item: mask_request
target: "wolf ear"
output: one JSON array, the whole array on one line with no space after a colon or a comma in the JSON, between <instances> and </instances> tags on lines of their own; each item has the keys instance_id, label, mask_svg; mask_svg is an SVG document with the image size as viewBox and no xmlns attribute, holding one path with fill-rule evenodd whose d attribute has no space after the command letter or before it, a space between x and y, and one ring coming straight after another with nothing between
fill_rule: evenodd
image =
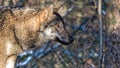
<instances>
[{"instance_id":1,"label":"wolf ear","mask_svg":"<svg viewBox=\"0 0 120 68\"><path fill-rule=\"evenodd\" d=\"M45 10L45 14L48 16L53 15L53 5L51 5Z\"/></svg>"},{"instance_id":2,"label":"wolf ear","mask_svg":"<svg viewBox=\"0 0 120 68\"><path fill-rule=\"evenodd\" d=\"M29 28L33 31L38 31L39 29L39 27L40 29L42 25L47 24L47 22L49 22L53 16L53 5L50 5L50 6L46 8L41 11L39 11L39 12L36 16L32 17L33 18L28 21L30 21L29 24Z\"/></svg>"}]
</instances>

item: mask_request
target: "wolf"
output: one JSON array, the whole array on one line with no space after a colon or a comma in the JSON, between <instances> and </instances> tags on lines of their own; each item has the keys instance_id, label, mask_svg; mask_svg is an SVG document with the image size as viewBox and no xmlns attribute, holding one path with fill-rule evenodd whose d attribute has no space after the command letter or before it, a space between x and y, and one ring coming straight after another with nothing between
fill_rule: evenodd
<instances>
[{"instance_id":1,"label":"wolf","mask_svg":"<svg viewBox=\"0 0 120 68\"><path fill-rule=\"evenodd\" d=\"M21 53L25 50L27 50L33 47L38 47L45 43L46 42L50 40L56 41L66 45L72 43L74 40L70 34L69 34L64 25L65 22L64 21L61 16L57 13L53 11L53 5L42 10L38 9L30 8L16 8L4 7L0 8L0 68L14 68L14 66L17 55ZM57 22L52 22L52 19L58 17L62 22L63 23Z\"/></svg>"}]
</instances>

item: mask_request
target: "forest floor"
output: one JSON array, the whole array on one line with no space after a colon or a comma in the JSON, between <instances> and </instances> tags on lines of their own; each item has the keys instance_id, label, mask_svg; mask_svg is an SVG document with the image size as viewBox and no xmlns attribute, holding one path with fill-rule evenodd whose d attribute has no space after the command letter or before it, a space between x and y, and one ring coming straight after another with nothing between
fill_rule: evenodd
<instances>
[{"instance_id":1,"label":"forest floor","mask_svg":"<svg viewBox=\"0 0 120 68\"><path fill-rule=\"evenodd\" d=\"M51 4L54 4L54 8L57 9L61 4L63 7L63 13L65 9L66 11L66 6L68 10L72 5L73 7L72 11L67 14L64 18L64 19L66 22L66 24L65 24L68 31L74 36L75 40L73 43L67 46L63 46L57 49L57 54L53 53L50 54L41 60L40 64L41 68L98 68L99 60L98 61L99 55L99 36L100 38L99 31L99 23L98 10L97 5L98 7L98 1L96 0L53 0L28 0L27 2L26 0L25 6L39 8L43 9ZM114 13L112 14L114 7L110 5L113 5L107 0L103 0L102 7L102 19L103 27L102 25L103 31L103 44L102 63L103 67L108 68L119 68L120 66L120 22L117 22L116 19L116 15L120 15L120 13L114 15ZM69 56L62 53L62 51L63 49L71 53L73 55L69 55ZM19 0L15 0L16 3ZM64 61L60 61L61 58ZM1 1L0 3L2 3ZM77 55L77 59L76 57Z\"/></svg>"}]
</instances>

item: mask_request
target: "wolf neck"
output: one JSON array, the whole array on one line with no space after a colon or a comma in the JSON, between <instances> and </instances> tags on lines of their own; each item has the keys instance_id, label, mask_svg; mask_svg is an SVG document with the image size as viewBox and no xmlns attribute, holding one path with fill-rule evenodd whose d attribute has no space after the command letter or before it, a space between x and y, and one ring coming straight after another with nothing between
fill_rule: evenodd
<instances>
[{"instance_id":1,"label":"wolf neck","mask_svg":"<svg viewBox=\"0 0 120 68\"><path fill-rule=\"evenodd\" d=\"M52 9L48 8L47 8L42 11L36 9L32 9L28 8L27 9L23 9L19 10L13 9L14 10L13 13L15 15L15 19L19 25L20 23L26 25L24 26L28 26L24 28L28 28L33 31L37 31L40 27L40 26L49 22L54 16L53 17L53 13Z\"/></svg>"}]
</instances>

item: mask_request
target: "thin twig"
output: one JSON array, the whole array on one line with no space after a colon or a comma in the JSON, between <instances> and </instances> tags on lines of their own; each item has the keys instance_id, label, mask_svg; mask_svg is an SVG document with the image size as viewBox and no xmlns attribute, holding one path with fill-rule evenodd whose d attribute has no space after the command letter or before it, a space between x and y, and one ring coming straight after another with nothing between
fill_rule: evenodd
<instances>
[{"instance_id":1,"label":"thin twig","mask_svg":"<svg viewBox=\"0 0 120 68\"><path fill-rule=\"evenodd\" d=\"M102 12L101 14L102 6L102 0L98 0L98 11L99 23L99 59L98 68L102 68L102 63L101 65L102 61L101 63L102 55L102 51L103 49L102 42L103 44L102 39L103 39L102 32Z\"/></svg>"}]
</instances>

